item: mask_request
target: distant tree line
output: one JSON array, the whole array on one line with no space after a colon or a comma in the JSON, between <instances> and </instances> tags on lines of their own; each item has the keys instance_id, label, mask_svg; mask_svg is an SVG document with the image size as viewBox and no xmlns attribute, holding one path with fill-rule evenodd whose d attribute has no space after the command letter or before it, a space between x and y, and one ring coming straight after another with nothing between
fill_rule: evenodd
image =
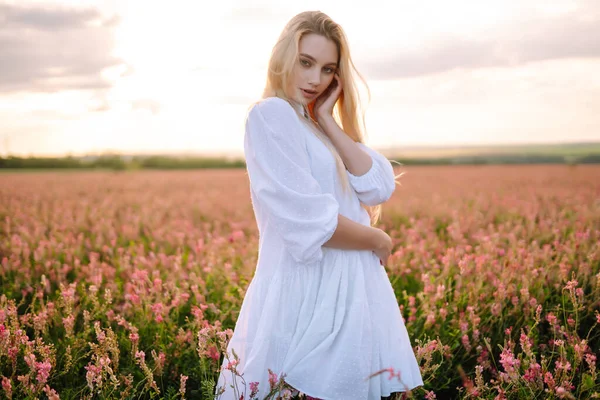
<instances>
[{"instance_id":1,"label":"distant tree line","mask_svg":"<svg viewBox=\"0 0 600 400\"><path fill-rule=\"evenodd\" d=\"M0 156L0 169L98 169L121 170L154 169L174 169L231 168L245 168L244 159L230 160L223 158L157 156L143 156L125 157L118 155L105 155L96 157L21 157L9 156L4 158ZM501 155L476 155L433 158L394 158L394 160L404 165L451 165L455 164L466 165L497 164L593 164L600 163L600 154L593 154L581 156L549 155L538 154L532 155L514 154L503 154Z\"/></svg>"},{"instance_id":2,"label":"distant tree line","mask_svg":"<svg viewBox=\"0 0 600 400\"><path fill-rule=\"evenodd\" d=\"M0 157L0 169L99 169L122 170L151 169L188 169L211 168L241 168L246 166L244 160L229 160L222 158L190 157L150 156L123 157L119 155L102 155L104 156L79 158L70 156L53 158L45 157L17 157L11 156L4 158Z\"/></svg>"}]
</instances>

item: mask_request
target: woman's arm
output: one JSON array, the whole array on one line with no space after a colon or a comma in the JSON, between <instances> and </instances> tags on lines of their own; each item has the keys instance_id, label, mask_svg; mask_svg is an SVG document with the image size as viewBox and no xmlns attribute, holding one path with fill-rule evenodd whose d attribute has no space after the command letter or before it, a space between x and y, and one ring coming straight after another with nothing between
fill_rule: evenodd
<instances>
[{"instance_id":1,"label":"woman's arm","mask_svg":"<svg viewBox=\"0 0 600 400\"><path fill-rule=\"evenodd\" d=\"M378 229L355 222L348 218L338 214L338 224L331 238L323 244L324 247L328 247L342 249L367 250L375 250L378 244L377 241L377 233Z\"/></svg>"},{"instance_id":2,"label":"woman's arm","mask_svg":"<svg viewBox=\"0 0 600 400\"><path fill-rule=\"evenodd\" d=\"M355 250L371 250L379 257L381 265L386 265L391 254L392 248L392 240L383 230L360 224L338 214L338 219L337 226L333 234L329 240L322 245L326 247Z\"/></svg>"},{"instance_id":3,"label":"woman's arm","mask_svg":"<svg viewBox=\"0 0 600 400\"><path fill-rule=\"evenodd\" d=\"M372 157L347 135L339 126L331 114L323 117L319 118L319 124L330 139L332 143L335 147L348 171L354 175L359 176L363 175L371 169L372 163Z\"/></svg>"}]
</instances>

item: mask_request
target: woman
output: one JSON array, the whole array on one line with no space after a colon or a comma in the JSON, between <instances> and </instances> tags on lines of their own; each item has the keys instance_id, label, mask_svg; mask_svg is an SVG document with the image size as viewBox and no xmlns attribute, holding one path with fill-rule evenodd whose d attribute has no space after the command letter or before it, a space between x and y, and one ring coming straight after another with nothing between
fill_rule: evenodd
<instances>
[{"instance_id":1,"label":"woman","mask_svg":"<svg viewBox=\"0 0 600 400\"><path fill-rule=\"evenodd\" d=\"M343 29L322 12L304 12L291 19L273 49L263 99L252 106L247 116L244 146L253 207L259 231L259 255L255 274L245 296L217 385L221 399L264 398L270 391L269 379L281 378L292 388L314 398L352 400L379 399L423 384L420 372L385 268L393 243L386 233L371 226L371 219L365 207L370 207L373 222L378 218L381 204L389 199L396 187L393 168L387 159L364 144L357 114L358 96L352 73L356 75ZM387 367L400 373L400 379L390 379L388 374L371 375Z\"/></svg>"}]
</instances>

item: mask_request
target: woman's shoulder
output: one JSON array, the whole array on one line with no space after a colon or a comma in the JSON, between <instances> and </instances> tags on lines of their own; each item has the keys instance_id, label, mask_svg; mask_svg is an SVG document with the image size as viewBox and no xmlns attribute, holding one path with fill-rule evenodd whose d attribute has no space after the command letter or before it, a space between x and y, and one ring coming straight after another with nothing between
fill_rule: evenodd
<instances>
[{"instance_id":1,"label":"woman's shoulder","mask_svg":"<svg viewBox=\"0 0 600 400\"><path fill-rule=\"evenodd\" d=\"M250 115L257 111L267 120L273 120L273 118L280 119L282 118L295 116L295 112L292 106L289 102L284 99L277 97L266 97L268 98L261 99L253 104L250 110Z\"/></svg>"}]
</instances>

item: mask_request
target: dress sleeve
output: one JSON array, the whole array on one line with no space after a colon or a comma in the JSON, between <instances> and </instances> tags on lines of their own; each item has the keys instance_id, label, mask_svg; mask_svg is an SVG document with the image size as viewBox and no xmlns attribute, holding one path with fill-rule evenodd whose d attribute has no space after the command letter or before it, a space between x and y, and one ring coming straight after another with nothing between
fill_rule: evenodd
<instances>
[{"instance_id":1,"label":"dress sleeve","mask_svg":"<svg viewBox=\"0 0 600 400\"><path fill-rule=\"evenodd\" d=\"M372 166L365 174L358 176L354 175L348 171L347 172L351 185L354 189L360 201L367 206L374 206L386 202L392 195L396 186L393 168L389 160L381 154L360 142L356 143L371 156L372 162Z\"/></svg>"},{"instance_id":2,"label":"dress sleeve","mask_svg":"<svg viewBox=\"0 0 600 400\"><path fill-rule=\"evenodd\" d=\"M254 193L260 206L262 213L281 238L286 249L298 263L310 264L319 262L323 256L322 245L329 240L337 228L339 205L333 194L323 193L319 184L311 174L308 155L303 137L303 127L291 105L284 100L277 98L269 98L255 105L250 111L246 121L244 143L244 150L251 189Z\"/></svg>"}]
</instances>

